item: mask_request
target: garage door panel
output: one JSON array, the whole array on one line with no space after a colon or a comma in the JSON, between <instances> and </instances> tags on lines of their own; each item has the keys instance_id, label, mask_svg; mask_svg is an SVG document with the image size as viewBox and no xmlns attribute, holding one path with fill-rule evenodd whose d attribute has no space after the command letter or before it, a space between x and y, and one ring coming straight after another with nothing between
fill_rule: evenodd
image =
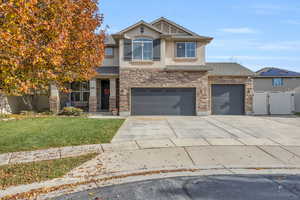
<instances>
[{"instance_id":1,"label":"garage door panel","mask_svg":"<svg viewBox=\"0 0 300 200\"><path fill-rule=\"evenodd\" d=\"M212 112L213 114L226 115L243 115L244 113L244 85L212 85Z\"/></svg>"},{"instance_id":2,"label":"garage door panel","mask_svg":"<svg viewBox=\"0 0 300 200\"><path fill-rule=\"evenodd\" d=\"M195 115L195 88L132 88L132 99L131 101L132 115Z\"/></svg>"}]
</instances>

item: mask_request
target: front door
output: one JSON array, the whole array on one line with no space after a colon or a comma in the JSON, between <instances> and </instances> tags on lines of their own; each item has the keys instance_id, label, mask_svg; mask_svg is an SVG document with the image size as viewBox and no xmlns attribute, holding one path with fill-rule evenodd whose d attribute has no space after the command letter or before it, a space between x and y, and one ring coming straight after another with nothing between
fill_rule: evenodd
<instances>
[{"instance_id":1,"label":"front door","mask_svg":"<svg viewBox=\"0 0 300 200\"><path fill-rule=\"evenodd\" d=\"M110 88L110 84L109 80L101 80L101 110L109 110L109 104Z\"/></svg>"}]
</instances>

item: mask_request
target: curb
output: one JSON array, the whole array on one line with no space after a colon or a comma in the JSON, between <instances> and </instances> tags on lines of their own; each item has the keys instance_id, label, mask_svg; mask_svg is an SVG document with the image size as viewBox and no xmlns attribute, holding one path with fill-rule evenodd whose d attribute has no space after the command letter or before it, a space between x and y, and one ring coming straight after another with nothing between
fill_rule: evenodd
<instances>
[{"instance_id":1,"label":"curb","mask_svg":"<svg viewBox=\"0 0 300 200\"><path fill-rule=\"evenodd\" d=\"M17 199L27 197L32 193L38 195L38 199L47 199L56 197L67 194L83 191L89 189L91 189L113 185L149 180L174 177L191 176L222 175L255 174L300 174L300 166L294 167L289 166L281 167L257 168L244 166L246 167L232 167L226 168L220 167L200 168L196 167L192 168L184 168L152 169L131 171L115 173L110 173L94 177L89 179L79 178L60 178L38 183L10 187L5 190L0 190L0 198L7 199ZM33 197L37 199L37 196Z\"/></svg>"}]
</instances>

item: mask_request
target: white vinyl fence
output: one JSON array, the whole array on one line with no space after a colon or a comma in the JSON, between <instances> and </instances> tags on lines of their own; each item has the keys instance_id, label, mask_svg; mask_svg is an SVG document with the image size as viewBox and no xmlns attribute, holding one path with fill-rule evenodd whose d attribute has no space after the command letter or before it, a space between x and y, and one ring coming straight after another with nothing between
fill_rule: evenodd
<instances>
[{"instance_id":1,"label":"white vinyl fence","mask_svg":"<svg viewBox=\"0 0 300 200\"><path fill-rule=\"evenodd\" d=\"M298 92L296 92L295 95L294 99L295 103L295 111L299 113L300 113L300 91Z\"/></svg>"},{"instance_id":2,"label":"white vinyl fence","mask_svg":"<svg viewBox=\"0 0 300 200\"><path fill-rule=\"evenodd\" d=\"M269 110L268 93L264 92L262 93L256 93L254 94L253 103L253 109L255 114L258 115L267 115L269 114Z\"/></svg>"},{"instance_id":3,"label":"white vinyl fence","mask_svg":"<svg viewBox=\"0 0 300 200\"><path fill-rule=\"evenodd\" d=\"M300 101L299 102L300 95L296 97L296 94L293 92L267 92L259 93L259 92L254 94L253 105L254 114L257 115L287 115L295 113L298 105L299 107Z\"/></svg>"}]
</instances>

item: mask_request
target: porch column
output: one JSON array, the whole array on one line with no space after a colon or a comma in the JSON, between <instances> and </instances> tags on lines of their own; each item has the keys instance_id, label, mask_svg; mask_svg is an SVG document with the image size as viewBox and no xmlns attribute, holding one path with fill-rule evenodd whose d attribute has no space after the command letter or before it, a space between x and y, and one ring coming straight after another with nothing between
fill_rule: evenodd
<instances>
[{"instance_id":1,"label":"porch column","mask_svg":"<svg viewBox=\"0 0 300 200\"><path fill-rule=\"evenodd\" d=\"M7 95L3 94L0 91L0 114L11 114L12 112L12 111L8 102L8 100Z\"/></svg>"},{"instance_id":2,"label":"porch column","mask_svg":"<svg viewBox=\"0 0 300 200\"><path fill-rule=\"evenodd\" d=\"M49 101L50 111L56 114L57 113L60 111L60 105L59 90L58 90L56 85L52 84L50 86L50 94Z\"/></svg>"},{"instance_id":3,"label":"porch column","mask_svg":"<svg viewBox=\"0 0 300 200\"><path fill-rule=\"evenodd\" d=\"M115 115L117 115L117 104L116 99L117 101L116 96L116 80L117 79L114 78L110 79L110 90L109 105L109 111L111 112Z\"/></svg>"},{"instance_id":4,"label":"porch column","mask_svg":"<svg viewBox=\"0 0 300 200\"><path fill-rule=\"evenodd\" d=\"M97 81L96 79L92 79L91 81L90 79L90 90L89 105L89 112L97 112Z\"/></svg>"}]
</instances>

